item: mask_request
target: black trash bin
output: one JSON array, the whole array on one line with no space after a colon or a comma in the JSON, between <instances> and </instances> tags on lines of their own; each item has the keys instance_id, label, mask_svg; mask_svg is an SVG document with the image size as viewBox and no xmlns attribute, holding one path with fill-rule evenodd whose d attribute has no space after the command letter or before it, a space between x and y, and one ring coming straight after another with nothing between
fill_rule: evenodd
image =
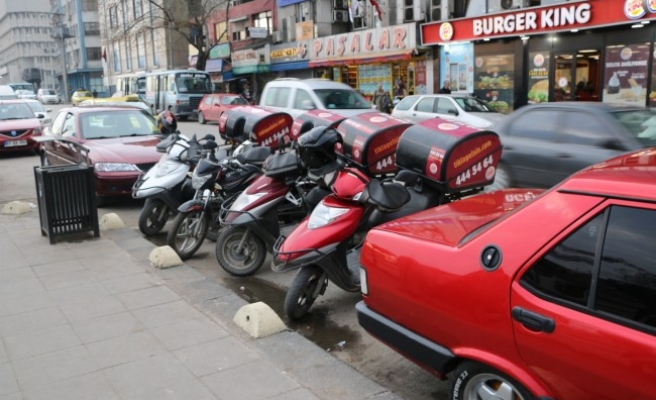
<instances>
[{"instance_id":1,"label":"black trash bin","mask_svg":"<svg viewBox=\"0 0 656 400\"><path fill-rule=\"evenodd\" d=\"M41 230L42 236L48 236L51 244L55 244L55 237L93 231L94 237L99 237L99 225L94 184L94 168L86 163L81 163L76 165L56 166L35 166L34 170Z\"/></svg>"}]
</instances>

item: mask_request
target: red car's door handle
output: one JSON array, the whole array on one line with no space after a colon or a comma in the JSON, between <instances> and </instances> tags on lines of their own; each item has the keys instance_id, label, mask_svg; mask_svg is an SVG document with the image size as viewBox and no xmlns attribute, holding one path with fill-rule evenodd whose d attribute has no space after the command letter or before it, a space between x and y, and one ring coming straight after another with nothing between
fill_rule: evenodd
<instances>
[{"instance_id":1,"label":"red car's door handle","mask_svg":"<svg viewBox=\"0 0 656 400\"><path fill-rule=\"evenodd\" d=\"M553 319L540 315L531 311L526 310L520 307L515 307L512 311L512 317L523 325L528 329L532 331L539 332L552 333L555 329L555 323Z\"/></svg>"}]
</instances>

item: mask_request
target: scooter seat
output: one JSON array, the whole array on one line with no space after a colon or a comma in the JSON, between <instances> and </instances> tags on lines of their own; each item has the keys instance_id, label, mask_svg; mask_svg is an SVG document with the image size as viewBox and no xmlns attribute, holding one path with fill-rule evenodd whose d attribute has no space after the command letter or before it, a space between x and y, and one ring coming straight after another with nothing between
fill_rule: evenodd
<instances>
[{"instance_id":1,"label":"scooter seat","mask_svg":"<svg viewBox=\"0 0 656 400\"><path fill-rule=\"evenodd\" d=\"M367 190L369 195L368 201L376 206L379 210L389 212L395 211L399 209L410 200L410 195L405 186L395 182L382 182L378 180L371 180L367 186Z\"/></svg>"},{"instance_id":2,"label":"scooter seat","mask_svg":"<svg viewBox=\"0 0 656 400\"><path fill-rule=\"evenodd\" d=\"M262 166L264 162L272 153L273 149L269 147L254 147L240 154L236 157L239 162L243 164L250 164L258 166Z\"/></svg>"}]
</instances>

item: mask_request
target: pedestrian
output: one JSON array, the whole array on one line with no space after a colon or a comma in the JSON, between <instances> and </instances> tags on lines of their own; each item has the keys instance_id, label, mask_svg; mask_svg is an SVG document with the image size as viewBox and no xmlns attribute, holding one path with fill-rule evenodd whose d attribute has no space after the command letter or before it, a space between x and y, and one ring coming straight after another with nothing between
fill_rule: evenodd
<instances>
[{"instance_id":1,"label":"pedestrian","mask_svg":"<svg viewBox=\"0 0 656 400\"><path fill-rule=\"evenodd\" d=\"M399 78L396 85L396 97L400 97L401 98L405 97L406 93L406 88L405 84L401 78Z\"/></svg>"},{"instance_id":2,"label":"pedestrian","mask_svg":"<svg viewBox=\"0 0 656 400\"><path fill-rule=\"evenodd\" d=\"M440 94L451 94L450 84L449 80L445 80L443 86L439 91Z\"/></svg>"},{"instance_id":3,"label":"pedestrian","mask_svg":"<svg viewBox=\"0 0 656 400\"><path fill-rule=\"evenodd\" d=\"M393 105L390 93L386 90L382 98L381 104L382 112L386 113L391 114L393 107Z\"/></svg>"},{"instance_id":4,"label":"pedestrian","mask_svg":"<svg viewBox=\"0 0 656 400\"><path fill-rule=\"evenodd\" d=\"M97 90L95 88L92 93L94 98L97 98L98 94Z\"/></svg>"},{"instance_id":5,"label":"pedestrian","mask_svg":"<svg viewBox=\"0 0 656 400\"><path fill-rule=\"evenodd\" d=\"M382 105L383 96L384 97L386 92L383 90L383 86L380 82L377 89L374 93L373 98L372 100L373 104L378 111L384 112Z\"/></svg>"}]
</instances>

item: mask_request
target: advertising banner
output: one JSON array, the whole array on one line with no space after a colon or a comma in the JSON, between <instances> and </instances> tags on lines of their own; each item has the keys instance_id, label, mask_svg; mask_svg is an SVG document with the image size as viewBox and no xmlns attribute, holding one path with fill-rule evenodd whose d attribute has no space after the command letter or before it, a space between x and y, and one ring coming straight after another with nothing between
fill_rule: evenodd
<instances>
[{"instance_id":1,"label":"advertising banner","mask_svg":"<svg viewBox=\"0 0 656 400\"><path fill-rule=\"evenodd\" d=\"M528 103L540 103L548 101L549 87L549 66L550 56L548 51L546 52L533 52L529 53L528 77L529 82Z\"/></svg>"},{"instance_id":2,"label":"advertising banner","mask_svg":"<svg viewBox=\"0 0 656 400\"><path fill-rule=\"evenodd\" d=\"M603 90L603 102L613 103L638 104L644 105L647 93L647 80L650 44L635 44L633 45L607 46L606 51Z\"/></svg>"},{"instance_id":3,"label":"advertising banner","mask_svg":"<svg viewBox=\"0 0 656 400\"><path fill-rule=\"evenodd\" d=\"M474 95L488 102L497 112L507 113L513 110L513 98L514 54L506 55L480 56L475 57L474 80Z\"/></svg>"}]
</instances>

